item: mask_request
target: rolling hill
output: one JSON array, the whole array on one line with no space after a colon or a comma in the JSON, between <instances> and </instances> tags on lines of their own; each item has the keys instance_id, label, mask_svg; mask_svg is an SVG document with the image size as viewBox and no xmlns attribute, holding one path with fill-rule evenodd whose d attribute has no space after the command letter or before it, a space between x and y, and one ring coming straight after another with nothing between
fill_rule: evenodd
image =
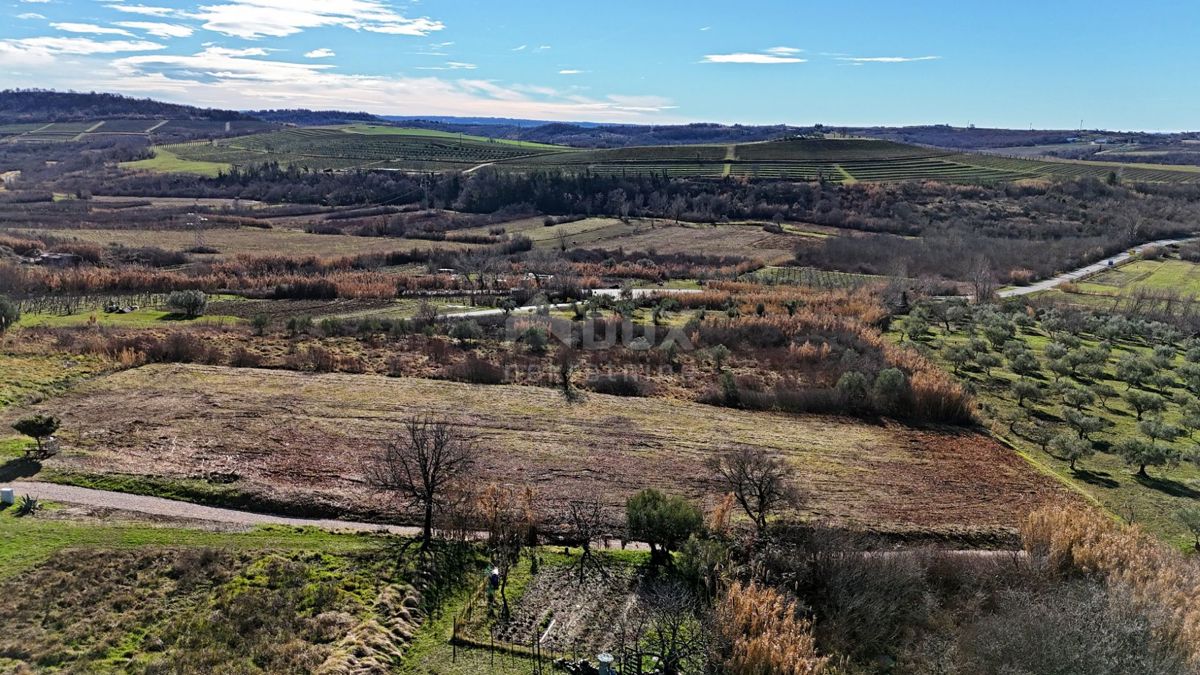
<instances>
[{"instance_id":1,"label":"rolling hill","mask_svg":"<svg viewBox=\"0 0 1200 675\"><path fill-rule=\"evenodd\" d=\"M522 172L550 170L611 175L659 175L707 178L733 177L846 182L871 181L934 180L969 183L990 183L1033 178L1106 178L1113 172L1130 181L1200 183L1200 169L1085 161L1010 158L952 151L883 140L855 138L794 138L776 141L733 144L664 145L602 149L583 149L430 130L368 125L348 125L284 130L225 139L160 147L158 158L132 167L156 170L179 170L179 166L202 173L268 161L304 166L314 170L381 169L419 172L468 170L491 166L499 170Z\"/></svg>"}]
</instances>

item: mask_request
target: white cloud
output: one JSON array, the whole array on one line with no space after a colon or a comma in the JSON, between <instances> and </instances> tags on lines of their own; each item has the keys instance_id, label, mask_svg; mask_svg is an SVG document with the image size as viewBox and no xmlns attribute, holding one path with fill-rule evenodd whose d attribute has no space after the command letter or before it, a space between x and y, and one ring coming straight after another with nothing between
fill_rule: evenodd
<instances>
[{"instance_id":1,"label":"white cloud","mask_svg":"<svg viewBox=\"0 0 1200 675\"><path fill-rule=\"evenodd\" d=\"M778 64L803 63L808 60L791 56L783 56L771 54L740 52L741 53L718 54L705 55L702 62L707 63L765 64Z\"/></svg>"},{"instance_id":2,"label":"white cloud","mask_svg":"<svg viewBox=\"0 0 1200 675\"><path fill-rule=\"evenodd\" d=\"M711 30L711 26L704 26L699 29L699 31L704 32L709 31Z\"/></svg>"},{"instance_id":3,"label":"white cloud","mask_svg":"<svg viewBox=\"0 0 1200 675\"><path fill-rule=\"evenodd\" d=\"M184 37L189 37L194 33L194 29L188 26L176 24L157 22L133 21L123 21L121 22L116 22L115 25L127 28L143 31L150 35L161 38Z\"/></svg>"},{"instance_id":4,"label":"white cloud","mask_svg":"<svg viewBox=\"0 0 1200 675\"><path fill-rule=\"evenodd\" d=\"M899 63L937 60L941 58L940 56L921 56L919 57L835 57L840 61L859 63Z\"/></svg>"},{"instance_id":5,"label":"white cloud","mask_svg":"<svg viewBox=\"0 0 1200 675\"><path fill-rule=\"evenodd\" d=\"M558 71L558 75L574 75L583 74L585 71L577 69L563 69Z\"/></svg>"},{"instance_id":6,"label":"white cloud","mask_svg":"<svg viewBox=\"0 0 1200 675\"><path fill-rule=\"evenodd\" d=\"M416 67L415 70L473 70L477 68L477 64L453 61L447 61L444 65L438 66L432 66Z\"/></svg>"},{"instance_id":7,"label":"white cloud","mask_svg":"<svg viewBox=\"0 0 1200 675\"><path fill-rule=\"evenodd\" d=\"M45 19L46 17L40 14L31 12L26 13L18 14L16 18L24 20L28 20Z\"/></svg>"},{"instance_id":8,"label":"white cloud","mask_svg":"<svg viewBox=\"0 0 1200 675\"><path fill-rule=\"evenodd\" d=\"M19 58L23 55L33 61L41 61L48 57L61 54L71 55L112 54L122 52L153 51L165 48L161 44L145 41L128 41L124 40L102 41L79 37L34 37L20 39L0 40L0 52L11 58Z\"/></svg>"},{"instance_id":9,"label":"white cloud","mask_svg":"<svg viewBox=\"0 0 1200 675\"><path fill-rule=\"evenodd\" d=\"M332 49L326 48L318 48L303 54L307 58L327 58L335 56L336 54Z\"/></svg>"},{"instance_id":10,"label":"white cloud","mask_svg":"<svg viewBox=\"0 0 1200 675\"><path fill-rule=\"evenodd\" d=\"M444 23L427 18L408 18L397 13L379 0L235 0L224 4L203 5L191 16L204 22L203 28L228 36L250 39L265 37L285 37L312 28L335 26L386 34L422 36L444 29Z\"/></svg>"},{"instance_id":11,"label":"white cloud","mask_svg":"<svg viewBox=\"0 0 1200 675\"><path fill-rule=\"evenodd\" d=\"M62 22L58 23L51 23L50 26L55 29L63 32L87 34L106 34L128 36L132 36L131 32L118 28L103 27L93 24L81 23Z\"/></svg>"},{"instance_id":12,"label":"white cloud","mask_svg":"<svg viewBox=\"0 0 1200 675\"><path fill-rule=\"evenodd\" d=\"M135 5L128 5L117 3L105 5L107 8L122 12L155 17L166 17L180 14L177 10L170 8L157 6Z\"/></svg>"},{"instance_id":13,"label":"white cloud","mask_svg":"<svg viewBox=\"0 0 1200 675\"><path fill-rule=\"evenodd\" d=\"M512 49L512 51L524 51L527 47L527 45L523 44L519 46Z\"/></svg>"},{"instance_id":14,"label":"white cloud","mask_svg":"<svg viewBox=\"0 0 1200 675\"><path fill-rule=\"evenodd\" d=\"M783 56L798 54L803 52L805 50L797 48L782 46L774 47L765 50L766 53Z\"/></svg>"},{"instance_id":15,"label":"white cloud","mask_svg":"<svg viewBox=\"0 0 1200 675\"><path fill-rule=\"evenodd\" d=\"M535 51L544 51L552 49L552 45L539 45L536 49Z\"/></svg>"},{"instance_id":16,"label":"white cloud","mask_svg":"<svg viewBox=\"0 0 1200 675\"><path fill-rule=\"evenodd\" d=\"M377 113L484 116L612 121L663 120L663 114L674 108L669 100L654 96L622 96L588 97L541 86L499 83L491 80L424 77L348 75L330 70L331 66L313 63L294 63L261 57L266 50L241 50L212 47L191 55L149 54L120 57L89 75L87 86L133 94L171 98L198 105L250 109L280 107L359 109ZM55 83L59 86L70 87L69 72L64 70Z\"/></svg>"},{"instance_id":17,"label":"white cloud","mask_svg":"<svg viewBox=\"0 0 1200 675\"><path fill-rule=\"evenodd\" d=\"M21 2L29 4L42 4L47 3L51 0L20 0Z\"/></svg>"}]
</instances>

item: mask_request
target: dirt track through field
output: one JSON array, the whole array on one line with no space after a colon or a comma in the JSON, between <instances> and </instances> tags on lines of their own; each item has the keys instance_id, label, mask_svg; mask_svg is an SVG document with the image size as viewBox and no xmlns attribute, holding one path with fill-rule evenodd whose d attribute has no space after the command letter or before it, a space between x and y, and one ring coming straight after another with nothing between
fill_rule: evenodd
<instances>
[{"instance_id":1,"label":"dirt track through field","mask_svg":"<svg viewBox=\"0 0 1200 675\"><path fill-rule=\"evenodd\" d=\"M23 481L0 486L14 488L16 495L29 495L41 500L105 508L163 517L217 522L238 525L281 525L299 527L316 527L321 529L377 532L384 531L405 536L418 536L421 529L414 527L376 524L342 520L294 518L206 506L151 496L137 495L42 482Z\"/></svg>"}]
</instances>

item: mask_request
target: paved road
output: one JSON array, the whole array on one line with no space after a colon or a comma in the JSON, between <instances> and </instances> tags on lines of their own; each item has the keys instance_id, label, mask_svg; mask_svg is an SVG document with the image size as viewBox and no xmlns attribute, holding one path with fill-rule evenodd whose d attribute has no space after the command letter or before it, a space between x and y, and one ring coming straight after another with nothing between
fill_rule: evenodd
<instances>
[{"instance_id":1,"label":"paved road","mask_svg":"<svg viewBox=\"0 0 1200 675\"><path fill-rule=\"evenodd\" d=\"M1183 239L1166 239L1142 244L1119 254L1093 264L1026 286L1000 290L997 295L1002 298L1021 296L1048 290L1065 283L1077 280L1119 265L1147 248L1170 245L1194 240L1198 238L1187 238Z\"/></svg>"},{"instance_id":2,"label":"paved road","mask_svg":"<svg viewBox=\"0 0 1200 675\"><path fill-rule=\"evenodd\" d=\"M19 497L28 494L42 500L122 510L150 515L208 521L247 526L268 525L308 526L331 530L374 531L385 530L390 533L416 537L420 532L419 528L327 519L311 519L277 516L230 509L211 507L163 498L114 492L42 482L20 481L0 486L13 488Z\"/></svg>"}]
</instances>

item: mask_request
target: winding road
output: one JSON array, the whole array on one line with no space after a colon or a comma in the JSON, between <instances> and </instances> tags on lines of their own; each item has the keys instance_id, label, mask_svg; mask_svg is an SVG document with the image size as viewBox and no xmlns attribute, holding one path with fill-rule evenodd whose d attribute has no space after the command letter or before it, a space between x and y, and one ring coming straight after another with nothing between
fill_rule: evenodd
<instances>
[{"instance_id":1,"label":"winding road","mask_svg":"<svg viewBox=\"0 0 1200 675\"><path fill-rule=\"evenodd\" d=\"M1138 245L1119 254L1081 268L1025 286L1003 289L997 292L998 297L1003 298L1022 296L1052 289L1064 283L1076 281L1124 263L1148 248L1171 245L1200 239L1200 236L1191 238L1159 240Z\"/></svg>"}]
</instances>

